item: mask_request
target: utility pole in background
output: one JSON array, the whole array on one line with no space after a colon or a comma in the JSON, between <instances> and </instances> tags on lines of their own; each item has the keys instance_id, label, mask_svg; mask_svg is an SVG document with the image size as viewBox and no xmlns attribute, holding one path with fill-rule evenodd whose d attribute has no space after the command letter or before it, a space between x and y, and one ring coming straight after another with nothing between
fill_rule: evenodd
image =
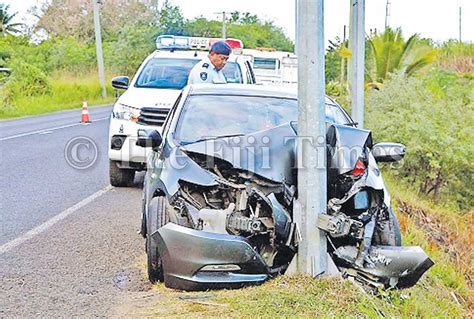
<instances>
[{"instance_id":1,"label":"utility pole in background","mask_svg":"<svg viewBox=\"0 0 474 319\"><path fill-rule=\"evenodd\" d=\"M100 20L100 4L102 4L102 0L92 0L93 4L94 22L95 35L96 45L96 51L98 66L99 79L100 85L102 89L102 97L107 97L105 82L105 75L103 58L102 45L101 29Z\"/></svg>"},{"instance_id":2,"label":"utility pole in background","mask_svg":"<svg viewBox=\"0 0 474 319\"><path fill-rule=\"evenodd\" d=\"M462 7L459 7L459 41L461 44L462 40Z\"/></svg>"},{"instance_id":3,"label":"utility pole in background","mask_svg":"<svg viewBox=\"0 0 474 319\"><path fill-rule=\"evenodd\" d=\"M346 70L345 63L345 59L342 55L341 57L341 65L340 80L341 90L341 94L344 94L345 88L345 68ZM345 48L346 36L346 25L344 25L343 32L343 36L342 47Z\"/></svg>"},{"instance_id":4,"label":"utility pole in background","mask_svg":"<svg viewBox=\"0 0 474 319\"><path fill-rule=\"evenodd\" d=\"M298 53L298 36L299 38L298 29L298 4L299 0L295 0L295 41L294 52L296 56Z\"/></svg>"},{"instance_id":5,"label":"utility pole in background","mask_svg":"<svg viewBox=\"0 0 474 319\"><path fill-rule=\"evenodd\" d=\"M227 35L226 37L226 12L224 12L226 11L222 12L222 38L225 39L226 39Z\"/></svg>"},{"instance_id":6,"label":"utility pole in background","mask_svg":"<svg viewBox=\"0 0 474 319\"><path fill-rule=\"evenodd\" d=\"M298 198L294 215L301 238L296 259L296 267L298 272L317 276L327 272L327 246L325 232L317 228L317 221L320 214L326 214L327 196L326 143L326 127L325 112L324 31L323 6L324 0L299 0L297 7L297 17L298 79L298 105L299 109L298 122L298 138L297 142L298 154Z\"/></svg>"},{"instance_id":7,"label":"utility pole in background","mask_svg":"<svg viewBox=\"0 0 474 319\"><path fill-rule=\"evenodd\" d=\"M215 14L222 15L222 38L225 39L227 38L227 33L226 26L227 20L226 15L229 13L230 15L230 12L228 12L223 11L221 12L215 12Z\"/></svg>"},{"instance_id":8,"label":"utility pole in background","mask_svg":"<svg viewBox=\"0 0 474 319\"><path fill-rule=\"evenodd\" d=\"M388 0L386 1L386 5L385 22L385 31L388 28L390 12L390 0Z\"/></svg>"},{"instance_id":9,"label":"utility pole in background","mask_svg":"<svg viewBox=\"0 0 474 319\"><path fill-rule=\"evenodd\" d=\"M352 54L349 78L350 81L352 116L356 123L357 121L359 129L364 127L364 82L365 60L365 0L351 0L351 15L350 38L349 43Z\"/></svg>"}]
</instances>

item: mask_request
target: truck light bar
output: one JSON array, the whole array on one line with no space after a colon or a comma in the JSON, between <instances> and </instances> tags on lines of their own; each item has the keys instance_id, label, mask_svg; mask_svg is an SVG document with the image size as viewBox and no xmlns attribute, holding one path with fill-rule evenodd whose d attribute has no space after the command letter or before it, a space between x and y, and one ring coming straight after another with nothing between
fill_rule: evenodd
<instances>
[{"instance_id":1,"label":"truck light bar","mask_svg":"<svg viewBox=\"0 0 474 319\"><path fill-rule=\"evenodd\" d=\"M223 40L223 39L219 38L190 37L183 36L165 35L159 35L156 40L156 46L158 50L203 50L208 51L215 42ZM234 54L242 54L243 47L243 43L241 40L228 38L224 40L228 45L232 48Z\"/></svg>"}]
</instances>

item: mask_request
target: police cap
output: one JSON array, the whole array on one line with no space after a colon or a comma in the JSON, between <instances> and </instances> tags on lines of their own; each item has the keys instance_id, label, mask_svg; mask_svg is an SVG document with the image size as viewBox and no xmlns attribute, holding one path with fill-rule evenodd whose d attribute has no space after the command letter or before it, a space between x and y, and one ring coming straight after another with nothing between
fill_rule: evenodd
<instances>
[{"instance_id":1,"label":"police cap","mask_svg":"<svg viewBox=\"0 0 474 319\"><path fill-rule=\"evenodd\" d=\"M224 55L229 56L232 51L231 47L226 43L223 41L218 41L213 44L211 48L211 52L215 52L215 53Z\"/></svg>"}]
</instances>

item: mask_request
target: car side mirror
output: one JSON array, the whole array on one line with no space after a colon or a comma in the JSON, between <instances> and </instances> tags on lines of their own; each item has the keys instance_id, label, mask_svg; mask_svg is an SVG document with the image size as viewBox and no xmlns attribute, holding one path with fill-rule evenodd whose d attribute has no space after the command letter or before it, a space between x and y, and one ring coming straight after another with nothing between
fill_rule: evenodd
<instances>
[{"instance_id":1,"label":"car side mirror","mask_svg":"<svg viewBox=\"0 0 474 319\"><path fill-rule=\"evenodd\" d=\"M372 153L374 157L377 162L395 162L401 160L405 156L406 150L405 145L398 143L393 143L384 142L375 144L372 148Z\"/></svg>"},{"instance_id":2,"label":"car side mirror","mask_svg":"<svg viewBox=\"0 0 474 319\"><path fill-rule=\"evenodd\" d=\"M117 89L121 89L124 90L128 89L129 85L129 78L126 76L117 76L119 77L114 77L112 80L112 86Z\"/></svg>"},{"instance_id":3,"label":"car side mirror","mask_svg":"<svg viewBox=\"0 0 474 319\"><path fill-rule=\"evenodd\" d=\"M138 137L136 143L136 145L143 147L150 147L154 149L160 146L162 142L162 137L160 133L158 131L154 130L149 130L139 129L137 132Z\"/></svg>"}]
</instances>

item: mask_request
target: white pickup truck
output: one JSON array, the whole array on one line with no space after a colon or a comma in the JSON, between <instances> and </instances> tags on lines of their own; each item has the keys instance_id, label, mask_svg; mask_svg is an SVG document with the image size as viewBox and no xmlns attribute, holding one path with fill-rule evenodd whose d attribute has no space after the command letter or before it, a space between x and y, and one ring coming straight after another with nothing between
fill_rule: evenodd
<instances>
[{"instance_id":1,"label":"white pickup truck","mask_svg":"<svg viewBox=\"0 0 474 319\"><path fill-rule=\"evenodd\" d=\"M146 169L147 149L136 145L137 129L148 129L152 128L160 130L171 108L187 83L189 73L193 66L206 56L210 46L217 39L180 37L176 36L162 35L157 38L157 50L151 54L144 60L131 81L125 76L115 77L112 81L112 86L117 89L126 90L118 99L114 106L110 121L108 154L110 162L109 176L111 185L119 187L125 187L133 184L135 172ZM228 42L234 50L223 70L228 83L255 84L255 76L249 58L243 55L233 53L240 53L242 49L238 44L242 45L241 41L229 38Z\"/></svg>"}]
</instances>

